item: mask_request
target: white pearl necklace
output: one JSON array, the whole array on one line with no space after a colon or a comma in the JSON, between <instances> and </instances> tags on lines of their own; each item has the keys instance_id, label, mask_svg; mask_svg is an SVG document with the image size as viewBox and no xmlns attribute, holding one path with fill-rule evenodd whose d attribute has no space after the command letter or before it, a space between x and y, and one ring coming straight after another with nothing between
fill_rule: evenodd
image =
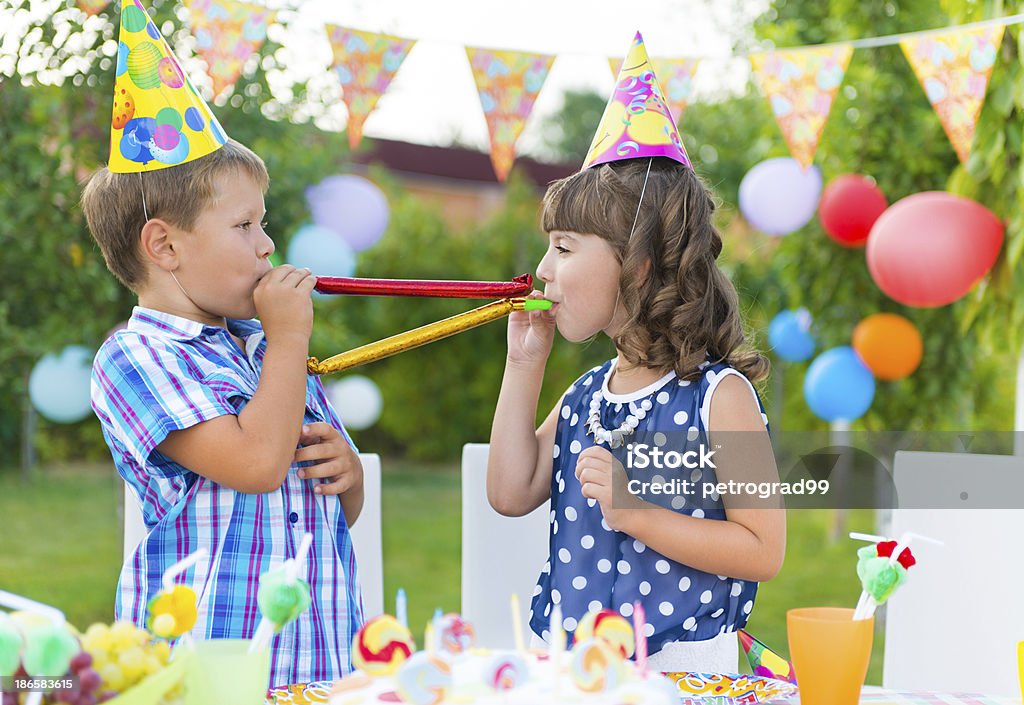
<instances>
[{"instance_id":1,"label":"white pearl necklace","mask_svg":"<svg viewBox=\"0 0 1024 705\"><path fill-rule=\"evenodd\" d=\"M634 402L629 402L630 413L622 424L618 428L609 431L602 426L600 420L601 405L604 400L603 392L599 389L593 393L590 403L590 410L587 422L587 433L594 436L596 445L607 443L612 450L622 445L624 439L634 433L640 421L644 419L654 404L648 399L643 400L638 407Z\"/></svg>"}]
</instances>

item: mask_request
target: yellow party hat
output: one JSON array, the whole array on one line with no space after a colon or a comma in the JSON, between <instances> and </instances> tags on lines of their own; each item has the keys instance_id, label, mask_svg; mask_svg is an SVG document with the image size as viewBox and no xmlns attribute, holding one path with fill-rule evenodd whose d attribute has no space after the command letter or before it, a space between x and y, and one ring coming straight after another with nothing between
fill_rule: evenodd
<instances>
[{"instance_id":1,"label":"yellow party hat","mask_svg":"<svg viewBox=\"0 0 1024 705\"><path fill-rule=\"evenodd\" d=\"M115 173L132 173L153 171L188 162L209 154L221 147L227 139L222 127L180 66L165 40L138 0L122 0L120 32L113 105L109 170Z\"/></svg>"},{"instance_id":2,"label":"yellow party hat","mask_svg":"<svg viewBox=\"0 0 1024 705\"><path fill-rule=\"evenodd\" d=\"M670 158L692 168L684 147L647 54L642 36L637 32L617 77L614 91L608 103L582 168L625 159L661 156Z\"/></svg>"}]
</instances>

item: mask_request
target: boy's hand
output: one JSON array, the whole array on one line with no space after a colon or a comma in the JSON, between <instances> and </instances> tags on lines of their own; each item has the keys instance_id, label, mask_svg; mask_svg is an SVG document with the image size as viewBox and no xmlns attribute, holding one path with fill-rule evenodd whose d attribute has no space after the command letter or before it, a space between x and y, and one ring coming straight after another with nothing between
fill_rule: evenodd
<instances>
[{"instance_id":1,"label":"boy's hand","mask_svg":"<svg viewBox=\"0 0 1024 705\"><path fill-rule=\"evenodd\" d=\"M606 448L599 446L591 446L580 453L577 459L575 474L582 487L581 491L584 497L595 499L599 504L606 523L614 530L625 531L627 520L633 509L638 507L642 501L629 493L627 487L627 477L623 467Z\"/></svg>"},{"instance_id":2,"label":"boy's hand","mask_svg":"<svg viewBox=\"0 0 1024 705\"><path fill-rule=\"evenodd\" d=\"M508 360L513 363L526 364L545 363L552 347L555 329L555 320L554 309L544 311L516 311L510 314L508 326ZM544 298L540 291L534 291L526 298L535 299Z\"/></svg>"},{"instance_id":3,"label":"boy's hand","mask_svg":"<svg viewBox=\"0 0 1024 705\"><path fill-rule=\"evenodd\" d=\"M363 469L358 456L339 431L329 423L315 422L303 426L299 441L305 447L295 450L294 462L314 461L315 465L298 470L298 476L303 479L329 479L329 482L317 484L313 490L318 494L326 494L340 495L353 488L361 485L363 481Z\"/></svg>"},{"instance_id":4,"label":"boy's hand","mask_svg":"<svg viewBox=\"0 0 1024 705\"><path fill-rule=\"evenodd\" d=\"M294 336L308 342L312 329L313 318L312 293L317 278L307 269L298 269L287 263L269 271L259 281L254 292L254 304L268 341L282 337Z\"/></svg>"}]
</instances>

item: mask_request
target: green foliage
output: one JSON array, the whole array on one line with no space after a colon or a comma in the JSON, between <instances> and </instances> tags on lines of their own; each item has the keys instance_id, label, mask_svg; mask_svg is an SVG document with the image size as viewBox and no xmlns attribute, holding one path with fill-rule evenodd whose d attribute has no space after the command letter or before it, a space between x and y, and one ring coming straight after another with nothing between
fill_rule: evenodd
<instances>
[{"instance_id":1,"label":"green foliage","mask_svg":"<svg viewBox=\"0 0 1024 705\"><path fill-rule=\"evenodd\" d=\"M583 163L606 106L606 98L588 90L567 90L563 96L563 104L559 111L544 123L542 127L546 152L551 160L560 163Z\"/></svg>"}]
</instances>

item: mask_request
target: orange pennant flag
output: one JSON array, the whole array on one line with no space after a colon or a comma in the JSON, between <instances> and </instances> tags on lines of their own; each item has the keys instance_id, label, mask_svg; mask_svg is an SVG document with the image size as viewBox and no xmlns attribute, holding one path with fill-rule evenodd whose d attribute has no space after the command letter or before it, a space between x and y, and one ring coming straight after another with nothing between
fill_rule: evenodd
<instances>
[{"instance_id":1,"label":"orange pennant flag","mask_svg":"<svg viewBox=\"0 0 1024 705\"><path fill-rule=\"evenodd\" d=\"M792 156L805 168L811 165L836 93L841 84L853 50L849 44L834 46L796 49L750 55L750 59L763 93L768 99Z\"/></svg>"},{"instance_id":2,"label":"orange pennant flag","mask_svg":"<svg viewBox=\"0 0 1024 705\"><path fill-rule=\"evenodd\" d=\"M650 63L653 70L659 79L666 103L677 126L692 96L693 86L693 80L700 63L700 59L682 58L651 58ZM617 76L622 64L622 58L609 58L609 66L613 75Z\"/></svg>"},{"instance_id":3,"label":"orange pennant flag","mask_svg":"<svg viewBox=\"0 0 1024 705\"><path fill-rule=\"evenodd\" d=\"M499 180L505 182L515 158L515 144L522 131L555 57L548 55L467 47L466 49L489 131L492 163Z\"/></svg>"},{"instance_id":4,"label":"orange pennant flag","mask_svg":"<svg viewBox=\"0 0 1024 705\"><path fill-rule=\"evenodd\" d=\"M275 21L276 13L261 6L230 0L185 0L185 5L190 11L192 32L196 39L197 51L208 65L208 73L212 79L214 97L218 96L237 81L245 64L253 54L257 53L267 37L267 27Z\"/></svg>"},{"instance_id":5,"label":"orange pennant flag","mask_svg":"<svg viewBox=\"0 0 1024 705\"><path fill-rule=\"evenodd\" d=\"M347 130L351 149L356 149L362 138L364 122L375 107L379 98L387 89L415 41L398 37L355 30L328 24L327 31L333 54L332 69L336 72L343 90L342 97L349 111Z\"/></svg>"},{"instance_id":6,"label":"orange pennant flag","mask_svg":"<svg viewBox=\"0 0 1024 705\"><path fill-rule=\"evenodd\" d=\"M997 26L959 30L908 37L900 42L901 47L924 89L929 101L935 110L961 162L967 163L977 122L1005 28Z\"/></svg>"}]
</instances>

